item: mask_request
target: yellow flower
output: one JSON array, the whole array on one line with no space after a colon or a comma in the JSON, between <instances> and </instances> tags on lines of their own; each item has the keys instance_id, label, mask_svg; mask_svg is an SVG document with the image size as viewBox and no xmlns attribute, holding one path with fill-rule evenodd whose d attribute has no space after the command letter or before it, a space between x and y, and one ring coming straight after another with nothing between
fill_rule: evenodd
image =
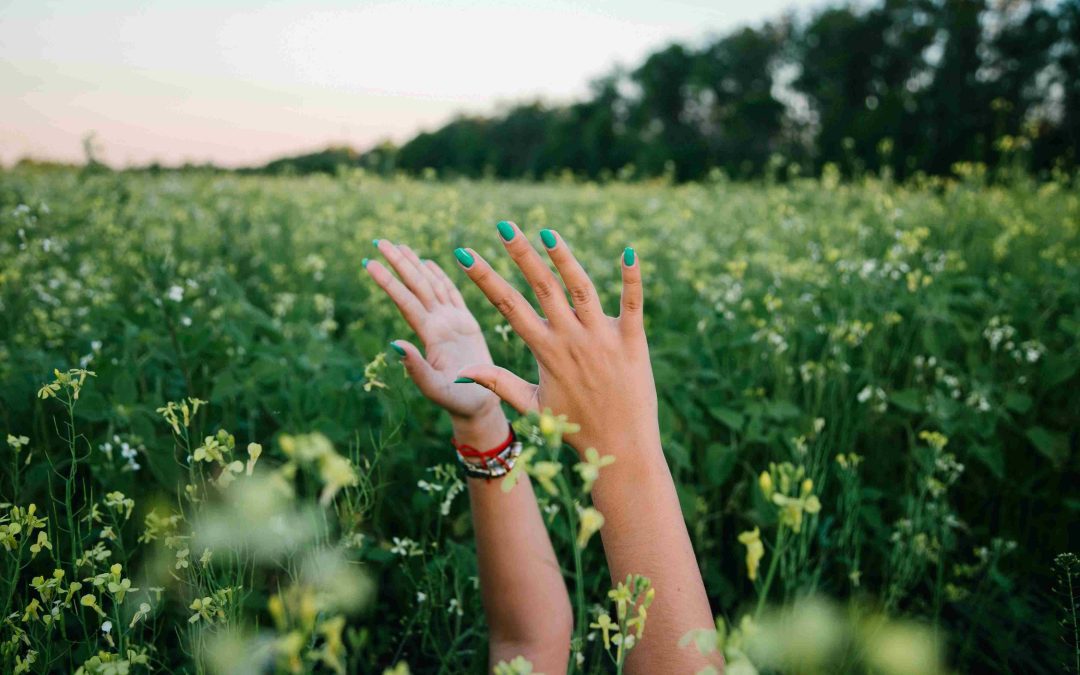
<instances>
[{"instance_id":1,"label":"yellow flower","mask_svg":"<svg viewBox=\"0 0 1080 675\"><path fill-rule=\"evenodd\" d=\"M43 548L52 550L52 546L47 537L45 531L39 531L37 537L36 543L30 546L30 549L33 559Z\"/></svg>"},{"instance_id":2,"label":"yellow flower","mask_svg":"<svg viewBox=\"0 0 1080 675\"><path fill-rule=\"evenodd\" d=\"M605 521L604 516L596 509L592 507L587 507L579 511L579 530L576 542L578 548L584 548L592 536L601 529Z\"/></svg>"},{"instance_id":3,"label":"yellow flower","mask_svg":"<svg viewBox=\"0 0 1080 675\"><path fill-rule=\"evenodd\" d=\"M738 535L738 541L747 547L746 559L748 579L752 581L756 580L759 566L765 552L763 544L760 538L760 528L756 527L751 531L747 531L743 532Z\"/></svg>"},{"instance_id":4,"label":"yellow flower","mask_svg":"<svg viewBox=\"0 0 1080 675\"><path fill-rule=\"evenodd\" d=\"M600 473L600 469L615 462L615 457L611 455L600 456L599 452L594 448L590 447L585 450L585 461L576 464L574 468L580 476L583 482L582 490L586 493L590 492Z\"/></svg>"},{"instance_id":5,"label":"yellow flower","mask_svg":"<svg viewBox=\"0 0 1080 675\"><path fill-rule=\"evenodd\" d=\"M246 464L246 475L251 476L253 472L255 465L262 453L262 446L257 443L249 443L247 450L249 458Z\"/></svg>"},{"instance_id":6,"label":"yellow flower","mask_svg":"<svg viewBox=\"0 0 1080 675\"><path fill-rule=\"evenodd\" d=\"M774 492L774 485L770 473L764 470L759 477L759 485L763 494L767 500L771 499Z\"/></svg>"},{"instance_id":7,"label":"yellow flower","mask_svg":"<svg viewBox=\"0 0 1080 675\"><path fill-rule=\"evenodd\" d=\"M560 472L562 468L561 464L557 462L547 461L542 461L531 464L528 469L531 476L536 479L543 488L550 494L554 496L558 494L558 490L553 480Z\"/></svg>"},{"instance_id":8,"label":"yellow flower","mask_svg":"<svg viewBox=\"0 0 1080 675\"><path fill-rule=\"evenodd\" d=\"M591 628L599 629L602 633L605 649L610 649L610 631L618 628L612 621L610 616L606 613L602 613L598 617L596 622L589 624Z\"/></svg>"}]
</instances>

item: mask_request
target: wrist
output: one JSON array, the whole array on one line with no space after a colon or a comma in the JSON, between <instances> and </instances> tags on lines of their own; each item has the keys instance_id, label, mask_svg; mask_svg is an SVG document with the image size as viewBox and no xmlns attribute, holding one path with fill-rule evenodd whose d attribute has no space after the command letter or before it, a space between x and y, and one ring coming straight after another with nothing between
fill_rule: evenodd
<instances>
[{"instance_id":1,"label":"wrist","mask_svg":"<svg viewBox=\"0 0 1080 675\"><path fill-rule=\"evenodd\" d=\"M454 438L459 445L466 445L483 450L495 447L505 441L508 431L509 423L499 404L495 403L474 415L466 417L452 415L451 418Z\"/></svg>"}]
</instances>

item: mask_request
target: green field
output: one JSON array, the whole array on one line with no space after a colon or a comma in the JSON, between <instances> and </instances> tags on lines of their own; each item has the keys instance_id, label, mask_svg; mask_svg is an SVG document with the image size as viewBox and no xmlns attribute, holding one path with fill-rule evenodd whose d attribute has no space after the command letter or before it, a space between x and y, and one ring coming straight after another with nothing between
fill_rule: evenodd
<instances>
[{"instance_id":1,"label":"green field","mask_svg":"<svg viewBox=\"0 0 1080 675\"><path fill-rule=\"evenodd\" d=\"M647 321L667 453L714 610L730 627L765 606L819 596L896 620L897 640L937 640L950 671L1060 672L1077 658L1066 620L1080 577L1067 530L1080 519L1077 425L1080 416L1080 195L1074 182L988 184L975 166L959 177L896 184L876 179L740 184L427 182L343 173L335 177L287 178L12 170L0 173L0 437L6 437L0 477L0 671L113 672L241 672L237 656L265 656L283 672L377 672L406 661L414 672L482 672L487 654L468 510L453 462L448 418L417 394L387 344L393 338L415 339L392 305L360 268L376 237L403 242L441 263L461 285L499 364L531 376L530 354L453 263L453 247L471 246L525 288L494 232L497 220L512 219L533 239L544 226L560 231L591 273L610 313L617 307L621 250L635 246L645 275ZM822 505L795 534L761 493L758 474L784 462L804 468ZM573 575L564 501L544 494L555 547L565 562L571 594L581 582L591 618L605 602L610 583L597 539L584 547L584 576ZM870 669L857 638L845 639L821 671ZM758 528L766 549L757 580L750 582L741 534ZM581 644L586 672L610 670L596 635ZM803 602L800 617L847 626L846 612ZM206 401L189 417L168 402ZM263 447L251 477L249 442ZM740 633L724 646L738 658Z\"/></svg>"}]
</instances>

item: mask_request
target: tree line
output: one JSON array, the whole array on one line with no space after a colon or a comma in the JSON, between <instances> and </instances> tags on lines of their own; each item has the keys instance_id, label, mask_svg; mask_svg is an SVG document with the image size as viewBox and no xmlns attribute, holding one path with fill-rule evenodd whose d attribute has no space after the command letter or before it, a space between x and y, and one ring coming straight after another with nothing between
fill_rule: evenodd
<instances>
[{"instance_id":1,"label":"tree line","mask_svg":"<svg viewBox=\"0 0 1080 675\"><path fill-rule=\"evenodd\" d=\"M462 115L435 131L421 133L399 147L387 142L358 156L340 148L270 164L265 170L327 170L344 162L383 172L435 172L448 176L538 178L565 171L593 178L669 175L676 180L696 180L719 169L734 178L758 176L776 169L817 172L830 163L849 173L864 171L888 172L902 179L915 173L947 174L957 162L1017 165L1035 172L1076 167L1080 151L1080 0L1054 2L1000 0L886 0L875 4L826 7L800 19L789 15L757 27L745 27L695 45L674 43L649 55L636 69L618 68L592 82L589 97L566 105L548 105L539 101L515 105L491 116Z\"/></svg>"}]
</instances>

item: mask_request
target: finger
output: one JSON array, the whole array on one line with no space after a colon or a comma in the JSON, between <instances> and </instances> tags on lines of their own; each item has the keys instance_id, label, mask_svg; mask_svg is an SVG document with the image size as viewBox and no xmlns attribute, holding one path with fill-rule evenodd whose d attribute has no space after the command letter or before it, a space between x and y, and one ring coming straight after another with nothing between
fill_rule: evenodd
<instances>
[{"instance_id":1,"label":"finger","mask_svg":"<svg viewBox=\"0 0 1080 675\"><path fill-rule=\"evenodd\" d=\"M621 308L619 319L621 325L628 329L641 329L643 325L643 286L640 267L635 250L631 247L627 247L622 256L622 285Z\"/></svg>"},{"instance_id":2,"label":"finger","mask_svg":"<svg viewBox=\"0 0 1080 675\"><path fill-rule=\"evenodd\" d=\"M451 304L462 309L466 306L462 295L457 287L441 267L434 261L429 259L424 261L425 265L430 269L435 276L444 287Z\"/></svg>"},{"instance_id":3,"label":"finger","mask_svg":"<svg viewBox=\"0 0 1080 675\"><path fill-rule=\"evenodd\" d=\"M409 261L427 281L437 301L444 304L448 304L449 300L443 287L429 269L414 251L408 245L402 244L397 247Z\"/></svg>"},{"instance_id":4,"label":"finger","mask_svg":"<svg viewBox=\"0 0 1080 675\"><path fill-rule=\"evenodd\" d=\"M505 369L491 365L478 365L464 368L459 372L456 382L460 385L465 385L473 382L488 389L520 413L538 409L537 386L527 382Z\"/></svg>"},{"instance_id":5,"label":"finger","mask_svg":"<svg viewBox=\"0 0 1080 675\"><path fill-rule=\"evenodd\" d=\"M570 319L572 312L560 282L517 226L510 221L503 221L498 224L499 233L507 250L524 275L547 318L555 324Z\"/></svg>"},{"instance_id":6,"label":"finger","mask_svg":"<svg viewBox=\"0 0 1080 675\"><path fill-rule=\"evenodd\" d=\"M564 283L573 303L573 307L579 319L587 325L598 323L604 316L597 292L590 278L570 250L568 246L558 233L551 230L542 230L541 238Z\"/></svg>"},{"instance_id":7,"label":"finger","mask_svg":"<svg viewBox=\"0 0 1080 675\"><path fill-rule=\"evenodd\" d=\"M400 249L387 239L376 240L376 246L389 263L404 284L425 307L429 308L435 304L435 295L427 279Z\"/></svg>"},{"instance_id":8,"label":"finger","mask_svg":"<svg viewBox=\"0 0 1080 675\"><path fill-rule=\"evenodd\" d=\"M423 394L430 397L432 393L436 393L444 386L444 378L429 364L416 346L405 340L395 340L390 343L391 349L400 356L408 374Z\"/></svg>"},{"instance_id":9,"label":"finger","mask_svg":"<svg viewBox=\"0 0 1080 675\"><path fill-rule=\"evenodd\" d=\"M472 249L455 249L455 254L461 267L508 322L515 332L534 350L541 344L547 333L547 328L542 320L524 297L491 268L489 264Z\"/></svg>"},{"instance_id":10,"label":"finger","mask_svg":"<svg viewBox=\"0 0 1080 675\"><path fill-rule=\"evenodd\" d=\"M364 269L392 300L405 320L414 331L423 338L421 330L424 323L423 319L427 312L426 308L407 287L403 284L385 267L379 261L365 260Z\"/></svg>"}]
</instances>

